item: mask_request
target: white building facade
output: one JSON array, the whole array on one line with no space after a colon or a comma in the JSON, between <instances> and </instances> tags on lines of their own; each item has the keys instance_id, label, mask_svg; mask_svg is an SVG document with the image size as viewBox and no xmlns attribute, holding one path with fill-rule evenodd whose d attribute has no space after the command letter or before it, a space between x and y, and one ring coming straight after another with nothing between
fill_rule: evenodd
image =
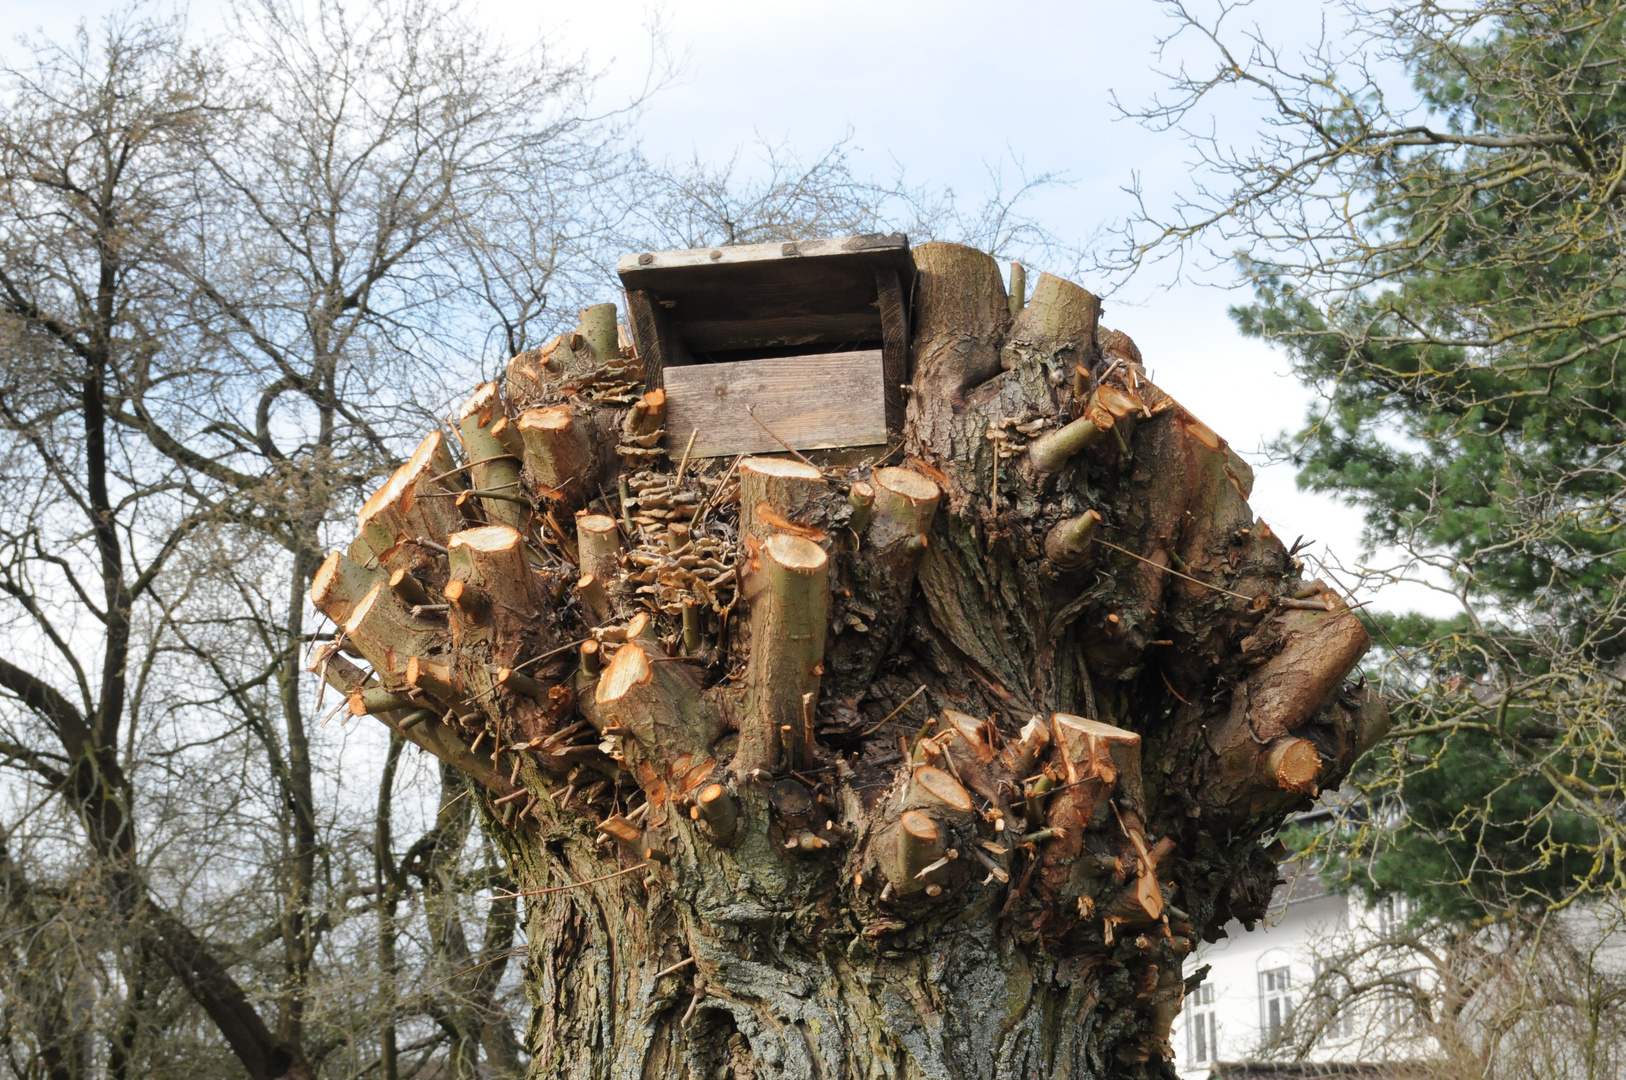
<instances>
[{"instance_id":1,"label":"white building facade","mask_svg":"<svg viewBox=\"0 0 1626 1080\"><path fill-rule=\"evenodd\" d=\"M1392 900L1369 909L1358 898L1326 892L1313 873L1301 873L1280 889L1268 917L1251 932L1234 922L1227 929L1229 936L1216 943L1200 945L1185 966L1188 976L1206 965L1211 968L1200 988L1188 995L1170 1036L1178 1072L1190 1080L1210 1077L1218 1064L1252 1061L1268 1056L1266 1048L1280 1036L1316 975L1320 958L1333 948L1387 931L1390 922L1404 916ZM1348 1013L1334 1016L1306 1060L1345 1063L1388 1057L1409 1058L1420 1050L1403 1015L1357 1017ZM1399 1053L1374 1053L1373 1033L1398 1035L1393 1047Z\"/></svg>"}]
</instances>

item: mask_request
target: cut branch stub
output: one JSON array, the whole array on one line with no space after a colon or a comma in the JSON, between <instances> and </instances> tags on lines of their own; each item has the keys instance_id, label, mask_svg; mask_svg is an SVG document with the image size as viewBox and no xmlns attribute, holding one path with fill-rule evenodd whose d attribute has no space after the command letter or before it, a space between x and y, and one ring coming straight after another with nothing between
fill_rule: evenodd
<instances>
[{"instance_id":1,"label":"cut branch stub","mask_svg":"<svg viewBox=\"0 0 1626 1080\"><path fill-rule=\"evenodd\" d=\"M875 497L875 488L867 481L855 481L849 491L849 502L852 508L851 516L848 521L848 526L854 534L862 536L872 516Z\"/></svg>"},{"instance_id":2,"label":"cut branch stub","mask_svg":"<svg viewBox=\"0 0 1626 1080\"><path fill-rule=\"evenodd\" d=\"M489 521L508 525L522 532L528 527L529 512L520 502L511 501L520 495L521 462L518 456L494 428L498 421L507 420L504 406L496 383L490 382L481 385L460 410L458 418L459 432L469 461L468 470L475 489L503 495L508 498L484 497L479 500Z\"/></svg>"},{"instance_id":3,"label":"cut branch stub","mask_svg":"<svg viewBox=\"0 0 1626 1080\"><path fill-rule=\"evenodd\" d=\"M928 243L913 249L917 270L914 304L916 335L912 344L914 383L917 396L930 395L953 401L960 400L965 391L1000 372L999 343L1011 320L1001 268L993 257L969 247L950 243ZM950 443L936 439L933 432L921 432L923 442L945 447Z\"/></svg>"},{"instance_id":4,"label":"cut branch stub","mask_svg":"<svg viewBox=\"0 0 1626 1080\"><path fill-rule=\"evenodd\" d=\"M640 645L628 647L624 645L616 651L609 667L604 672L600 680L597 692L597 703L604 707L615 708L637 687L648 684L653 676L653 668L646 653Z\"/></svg>"},{"instance_id":5,"label":"cut branch stub","mask_svg":"<svg viewBox=\"0 0 1626 1080\"><path fill-rule=\"evenodd\" d=\"M986 764L994 761L994 752L989 740L989 725L984 721L954 709L944 709L942 715L944 723L957 734L958 739L951 745L955 747L964 746L975 762Z\"/></svg>"},{"instance_id":6,"label":"cut branch stub","mask_svg":"<svg viewBox=\"0 0 1626 1080\"><path fill-rule=\"evenodd\" d=\"M558 355L563 345L562 337L556 336L540 347L524 351L511 358L506 369L504 387L510 399L518 400L525 399L545 393L551 380L559 376L564 371Z\"/></svg>"},{"instance_id":7,"label":"cut branch stub","mask_svg":"<svg viewBox=\"0 0 1626 1080\"><path fill-rule=\"evenodd\" d=\"M347 696L347 709L352 716L376 715L415 707L415 702L404 694L386 689L380 686L371 686L351 691Z\"/></svg>"},{"instance_id":8,"label":"cut branch stub","mask_svg":"<svg viewBox=\"0 0 1626 1080\"><path fill-rule=\"evenodd\" d=\"M865 540L874 548L885 548L930 532L940 497L940 489L933 480L914 470L898 467L876 469L873 477L874 495L873 517Z\"/></svg>"},{"instance_id":9,"label":"cut branch stub","mask_svg":"<svg viewBox=\"0 0 1626 1080\"><path fill-rule=\"evenodd\" d=\"M682 665L651 662L652 643L644 640L621 645L597 681L594 697L596 715L592 718L605 727L611 722L631 732L635 743L629 750L632 765L642 761L658 767L684 753L698 754L708 749L720 733L715 719L700 697L700 689Z\"/></svg>"},{"instance_id":10,"label":"cut branch stub","mask_svg":"<svg viewBox=\"0 0 1626 1080\"><path fill-rule=\"evenodd\" d=\"M748 695L735 771L745 773L757 768L773 769L781 760L781 748L787 749L791 768L806 767L811 737L803 695L811 694L816 703L822 674L829 601L829 558L819 545L801 536L782 533L770 536L760 552L760 576L750 608L751 646L747 672Z\"/></svg>"},{"instance_id":11,"label":"cut branch stub","mask_svg":"<svg viewBox=\"0 0 1626 1080\"><path fill-rule=\"evenodd\" d=\"M937 814L951 813L958 815L970 815L973 811L973 804L969 793L961 783L948 773L932 766L920 766L914 770L910 783L905 790L904 808L929 810Z\"/></svg>"},{"instance_id":12,"label":"cut branch stub","mask_svg":"<svg viewBox=\"0 0 1626 1080\"><path fill-rule=\"evenodd\" d=\"M596 575L587 572L578 578L577 585L585 613L594 624L602 623L610 617L611 613L608 596L602 583Z\"/></svg>"},{"instance_id":13,"label":"cut branch stub","mask_svg":"<svg viewBox=\"0 0 1626 1080\"><path fill-rule=\"evenodd\" d=\"M1137 733L1075 715L1057 713L1052 716L1053 737L1066 771L1067 783L1072 784L1090 776L1100 777L1108 786L1116 786L1122 797L1138 810L1144 803L1140 756L1141 739Z\"/></svg>"},{"instance_id":14,"label":"cut branch stub","mask_svg":"<svg viewBox=\"0 0 1626 1080\"><path fill-rule=\"evenodd\" d=\"M810 504L829 493L829 487L819 469L788 458L752 457L742 461L739 466L741 537L749 535L759 541L765 541L775 532L802 524ZM816 526L808 526L810 533L823 534Z\"/></svg>"},{"instance_id":15,"label":"cut branch stub","mask_svg":"<svg viewBox=\"0 0 1626 1080\"><path fill-rule=\"evenodd\" d=\"M1305 739L1288 736L1273 741L1261 756L1260 774L1266 783L1281 790L1313 794L1322 768L1321 758L1314 745Z\"/></svg>"},{"instance_id":16,"label":"cut branch stub","mask_svg":"<svg viewBox=\"0 0 1626 1080\"><path fill-rule=\"evenodd\" d=\"M1084 411L1102 430L1109 430L1136 414L1147 410L1147 405L1133 389L1102 382L1085 402ZM1176 411L1184 416L1187 429L1210 449L1219 449L1223 443L1208 427L1189 415L1183 408L1176 407Z\"/></svg>"},{"instance_id":17,"label":"cut branch stub","mask_svg":"<svg viewBox=\"0 0 1626 1080\"><path fill-rule=\"evenodd\" d=\"M613 303L602 303L580 310L578 318L578 326L572 341L573 350L597 364L620 356L617 322L617 305Z\"/></svg>"},{"instance_id":18,"label":"cut branch stub","mask_svg":"<svg viewBox=\"0 0 1626 1080\"><path fill-rule=\"evenodd\" d=\"M599 830L612 838L634 855L642 857L644 847L642 830L619 814L615 814L598 825Z\"/></svg>"},{"instance_id":19,"label":"cut branch stub","mask_svg":"<svg viewBox=\"0 0 1626 1080\"><path fill-rule=\"evenodd\" d=\"M455 670L448 664L432 661L419 656L411 656L408 661L405 673L405 680L409 686L423 691L443 703L462 698L464 691L463 682Z\"/></svg>"},{"instance_id":20,"label":"cut branch stub","mask_svg":"<svg viewBox=\"0 0 1626 1080\"><path fill-rule=\"evenodd\" d=\"M629 411L623 425L623 435L628 438L653 435L661 431L664 425L666 400L665 388L655 388L642 395Z\"/></svg>"},{"instance_id":21,"label":"cut branch stub","mask_svg":"<svg viewBox=\"0 0 1626 1080\"><path fill-rule=\"evenodd\" d=\"M702 789L695 803L695 814L704 819L713 837L718 843L726 846L733 841L737 828L737 813L733 798L721 784L714 783Z\"/></svg>"},{"instance_id":22,"label":"cut branch stub","mask_svg":"<svg viewBox=\"0 0 1626 1080\"><path fill-rule=\"evenodd\" d=\"M329 554L313 577L311 596L313 605L336 624L343 625L348 619L356 604L378 582L378 575L355 562L342 553L336 551Z\"/></svg>"},{"instance_id":23,"label":"cut branch stub","mask_svg":"<svg viewBox=\"0 0 1626 1080\"><path fill-rule=\"evenodd\" d=\"M1067 569L1077 568L1087 561L1090 545L1097 527L1102 519L1100 513L1092 509L1084 513L1058 522L1047 534L1045 542L1045 555L1060 568Z\"/></svg>"},{"instance_id":24,"label":"cut branch stub","mask_svg":"<svg viewBox=\"0 0 1626 1080\"><path fill-rule=\"evenodd\" d=\"M441 496L454 493L463 487L444 474L456 472L440 432L433 432L421 442L409 460L396 470L386 483L367 499L358 514L358 536L351 553L357 561L367 566L383 560L392 570L413 557L417 550L402 545L403 541L422 536L437 542L464 524L453 499Z\"/></svg>"},{"instance_id":25,"label":"cut branch stub","mask_svg":"<svg viewBox=\"0 0 1626 1080\"><path fill-rule=\"evenodd\" d=\"M476 632L490 620L492 611L489 597L483 590L464 581L455 579L447 582L443 592L455 617L452 623L454 642L461 643L471 633Z\"/></svg>"},{"instance_id":26,"label":"cut branch stub","mask_svg":"<svg viewBox=\"0 0 1626 1080\"><path fill-rule=\"evenodd\" d=\"M1140 737L1135 733L1073 715L1055 714L1051 719L1053 740L1066 782L1059 791L1049 797L1045 824L1060 834L1045 849L1043 858L1047 881L1065 894L1062 883L1070 879L1067 864L1082 853L1084 832L1093 827L1102 827L1111 818L1108 800L1115 792L1122 805L1130 807L1140 806L1143 797L1140 773ZM1036 822L1029 821L1029 830L1036 829Z\"/></svg>"},{"instance_id":27,"label":"cut branch stub","mask_svg":"<svg viewBox=\"0 0 1626 1080\"><path fill-rule=\"evenodd\" d=\"M402 602L410 607L428 605L432 603L431 598L421 581L404 567L392 571L388 580L389 586Z\"/></svg>"},{"instance_id":28,"label":"cut branch stub","mask_svg":"<svg viewBox=\"0 0 1626 1080\"><path fill-rule=\"evenodd\" d=\"M893 832L894 856L887 875L896 893L905 896L923 890L933 883L923 876L932 865L942 860L947 846L943 831L933 817L919 810L907 810L901 815Z\"/></svg>"},{"instance_id":29,"label":"cut branch stub","mask_svg":"<svg viewBox=\"0 0 1626 1080\"><path fill-rule=\"evenodd\" d=\"M535 495L564 511L570 511L584 504L589 496L588 486L594 474L592 445L584 422L574 417L570 405L559 405L527 411L520 416L517 427L523 441L525 462Z\"/></svg>"},{"instance_id":30,"label":"cut branch stub","mask_svg":"<svg viewBox=\"0 0 1626 1080\"><path fill-rule=\"evenodd\" d=\"M1041 274L1026 305L1018 305L1014 281L1011 308L1013 316L1010 332L1001 354L1001 366L1006 370L1018 369L1026 355L1044 365L1059 380L1069 375L1080 365L1088 365L1094 357L1094 340L1100 312L1100 300L1078 285L1047 273Z\"/></svg>"},{"instance_id":31,"label":"cut branch stub","mask_svg":"<svg viewBox=\"0 0 1626 1080\"><path fill-rule=\"evenodd\" d=\"M1034 716L1022 729L1014 747L1011 751L1011 771L1016 780L1025 780L1033 775L1040 756L1050 742L1050 731L1040 717ZM1030 823L1030 827L1037 823Z\"/></svg>"},{"instance_id":32,"label":"cut branch stub","mask_svg":"<svg viewBox=\"0 0 1626 1080\"><path fill-rule=\"evenodd\" d=\"M521 671L503 666L496 672L495 681L497 685L515 693L519 693L541 702L548 701L548 688Z\"/></svg>"},{"instance_id":33,"label":"cut branch stub","mask_svg":"<svg viewBox=\"0 0 1626 1080\"><path fill-rule=\"evenodd\" d=\"M908 615L926 538L936 517L941 491L935 482L915 470L897 467L877 469L870 481L854 484L848 500L854 505L853 523L869 519L858 548L847 562L845 576L863 607L864 632L839 634L832 645L830 667L836 678L834 688L843 694L868 685L893 647Z\"/></svg>"},{"instance_id":34,"label":"cut branch stub","mask_svg":"<svg viewBox=\"0 0 1626 1080\"><path fill-rule=\"evenodd\" d=\"M1357 617L1347 609L1328 613L1289 610L1280 615L1282 649L1249 677L1247 687L1249 721L1255 736L1262 740L1272 740L1295 729L1322 709L1342 683L1343 677L1366 652L1371 640Z\"/></svg>"},{"instance_id":35,"label":"cut branch stub","mask_svg":"<svg viewBox=\"0 0 1626 1080\"><path fill-rule=\"evenodd\" d=\"M606 589L621 576L621 538L618 525L614 518L600 514L581 514L576 517L577 533L578 563L582 573L593 575Z\"/></svg>"},{"instance_id":36,"label":"cut branch stub","mask_svg":"<svg viewBox=\"0 0 1626 1080\"><path fill-rule=\"evenodd\" d=\"M1121 813L1121 824L1133 851L1136 879L1108 905L1107 916L1110 920L1134 924L1155 921L1162 917L1165 904L1157 874L1159 863L1177 846L1171 837L1165 837L1153 845L1148 846L1143 825L1136 812L1126 810Z\"/></svg>"},{"instance_id":37,"label":"cut branch stub","mask_svg":"<svg viewBox=\"0 0 1626 1080\"><path fill-rule=\"evenodd\" d=\"M381 579L375 583L363 599L356 604L343 626L345 634L380 675L386 685L402 685L408 659L438 649L443 639L441 630L416 619Z\"/></svg>"},{"instance_id":38,"label":"cut branch stub","mask_svg":"<svg viewBox=\"0 0 1626 1080\"><path fill-rule=\"evenodd\" d=\"M1061 428L1047 432L1032 442L1028 448L1028 461L1035 470L1041 473L1051 473L1061 471L1072 457L1099 439L1104 430L1093 420L1086 417L1075 420Z\"/></svg>"},{"instance_id":39,"label":"cut branch stub","mask_svg":"<svg viewBox=\"0 0 1626 1080\"><path fill-rule=\"evenodd\" d=\"M468 598L468 589L478 589L488 602L522 618L533 616L536 600L530 583L532 578L523 538L517 531L507 525L492 525L458 532L447 539L448 561L452 580L464 583L463 597Z\"/></svg>"}]
</instances>

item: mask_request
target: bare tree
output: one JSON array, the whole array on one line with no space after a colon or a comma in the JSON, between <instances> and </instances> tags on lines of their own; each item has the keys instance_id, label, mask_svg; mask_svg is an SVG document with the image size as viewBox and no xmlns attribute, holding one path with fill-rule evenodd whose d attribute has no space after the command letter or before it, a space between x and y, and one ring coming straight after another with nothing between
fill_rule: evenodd
<instances>
[{"instance_id":1,"label":"bare tree","mask_svg":"<svg viewBox=\"0 0 1626 1080\"><path fill-rule=\"evenodd\" d=\"M562 255L596 236L592 207L571 198L616 166L616 124L585 115L588 74L579 63L503 53L447 14L420 3L347 12L267 4L242 10L234 45L190 44L182 26L129 12L67 46L39 46L29 68L7 68L0 211L0 329L7 359L0 403L8 433L1 580L12 628L0 678L8 693L4 761L51 798L26 802L17 828L63 812L79 834L58 830L32 867L15 861L22 837L12 831L11 897L59 896L68 864L89 855L104 925L120 930L95 952L117 972L63 959L63 981L90 979L131 1008L183 989L249 1076L308 1075L353 1043L320 965L325 941L362 910L381 915L380 935L399 934L384 900L417 897L386 832L388 789L374 838L347 834L318 796L334 788L296 671L309 636L304 595L327 529L367 479L389 463L401 427L433 414L437 386L430 374L478 370L445 329L484 324L501 309L501 357L574 305ZM441 1015L441 1030L418 1049L483 1042L498 1065L516 1058L491 967L468 987L402 997L365 1025L367 1040L398 1017ZM395 956L434 967L507 946L514 914L498 905L478 950L463 943L461 898L480 885L461 870L471 844L466 822L435 850L433 923L422 945ZM69 1033L43 1012L27 1018L35 1053L129 1070L133 1052L163 1055L157 1030L136 1041L92 1022L108 1047L53 1050ZM335 875L357 848L376 854L373 888ZM261 848L249 874L232 865L246 841ZM455 1054L458 1075L473 1075L467 1048Z\"/></svg>"},{"instance_id":2,"label":"bare tree","mask_svg":"<svg viewBox=\"0 0 1626 1080\"><path fill-rule=\"evenodd\" d=\"M1304 1060L1335 1052L1362 1061L1404 1062L1408 1074L1423 1080L1510 1080L1543 1077L1590 1080L1619 1076L1623 1063L1622 1016L1626 1006L1626 968L1618 948L1619 910L1599 906L1506 919L1473 928L1413 915L1390 899L1383 908L1391 917L1364 920L1315 943L1314 975L1277 1038L1262 1048L1266 1056Z\"/></svg>"},{"instance_id":3,"label":"bare tree","mask_svg":"<svg viewBox=\"0 0 1626 1080\"><path fill-rule=\"evenodd\" d=\"M968 208L951 188L911 183L900 166L887 179L865 174L853 158L858 149L850 133L808 160L789 146L758 139L754 161L738 151L726 162L712 164L697 157L682 163L640 161L627 190L632 199L615 235L625 246L637 248L690 248L773 242L899 230L919 241L942 240L975 246L999 258L1027 258L1066 270L1081 265L1082 248L1049 230L1027 210L1029 199L1045 189L1068 184L1060 172L1029 173L1021 160L987 164L988 189ZM1014 183L1007 179L1007 166L1015 175Z\"/></svg>"}]
</instances>

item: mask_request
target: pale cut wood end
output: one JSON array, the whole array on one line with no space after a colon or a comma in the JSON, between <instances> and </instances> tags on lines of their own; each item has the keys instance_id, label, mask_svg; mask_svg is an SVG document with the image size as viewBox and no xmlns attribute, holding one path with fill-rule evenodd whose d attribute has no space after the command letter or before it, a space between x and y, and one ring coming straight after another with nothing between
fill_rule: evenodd
<instances>
[{"instance_id":1,"label":"pale cut wood end","mask_svg":"<svg viewBox=\"0 0 1626 1080\"><path fill-rule=\"evenodd\" d=\"M920 842L927 844L935 843L938 838L939 832L937 824L930 816L918 811L910 810L901 815L900 824L902 831Z\"/></svg>"},{"instance_id":2,"label":"pale cut wood end","mask_svg":"<svg viewBox=\"0 0 1626 1080\"><path fill-rule=\"evenodd\" d=\"M874 474L874 482L887 490L914 502L927 502L936 500L941 493L937 484L925 475L910 469L898 467L886 467L877 470Z\"/></svg>"},{"instance_id":3,"label":"pale cut wood end","mask_svg":"<svg viewBox=\"0 0 1626 1080\"><path fill-rule=\"evenodd\" d=\"M629 643L620 647L598 683L595 695L596 704L608 705L619 701L634 688L649 683L653 673L648 656L639 644Z\"/></svg>"},{"instance_id":4,"label":"pale cut wood end","mask_svg":"<svg viewBox=\"0 0 1626 1080\"><path fill-rule=\"evenodd\" d=\"M497 384L493 382L488 382L480 385L473 394L460 409L458 416L460 422L491 406L496 402L498 394Z\"/></svg>"},{"instance_id":5,"label":"pale cut wood end","mask_svg":"<svg viewBox=\"0 0 1626 1080\"><path fill-rule=\"evenodd\" d=\"M371 609L386 586L382 580L373 585L366 595L354 608L344 626L344 630L347 635L353 634L365 621Z\"/></svg>"},{"instance_id":6,"label":"pale cut wood end","mask_svg":"<svg viewBox=\"0 0 1626 1080\"><path fill-rule=\"evenodd\" d=\"M789 570L805 572L817 571L828 563L828 556L819 545L808 539L786 533L778 533L768 539L765 548L768 556L777 564Z\"/></svg>"},{"instance_id":7,"label":"pale cut wood end","mask_svg":"<svg viewBox=\"0 0 1626 1080\"><path fill-rule=\"evenodd\" d=\"M521 415L516 426L522 432L530 430L553 431L561 431L569 429L573 422L569 406L565 405L559 405L529 410Z\"/></svg>"},{"instance_id":8,"label":"pale cut wood end","mask_svg":"<svg viewBox=\"0 0 1626 1080\"><path fill-rule=\"evenodd\" d=\"M970 795L962 785L950 774L930 766L925 766L916 770L914 777L915 784L938 800L957 811L968 812L973 808Z\"/></svg>"},{"instance_id":9,"label":"pale cut wood end","mask_svg":"<svg viewBox=\"0 0 1626 1080\"><path fill-rule=\"evenodd\" d=\"M511 527L499 524L483 526L453 534L449 539L447 544L448 548L465 547L478 552L485 553L510 551L520 546L523 540L519 532Z\"/></svg>"},{"instance_id":10,"label":"pale cut wood end","mask_svg":"<svg viewBox=\"0 0 1626 1080\"><path fill-rule=\"evenodd\" d=\"M790 458L772 457L752 457L740 462L739 472L752 472L767 476L808 480L822 480L822 473L815 467Z\"/></svg>"}]
</instances>

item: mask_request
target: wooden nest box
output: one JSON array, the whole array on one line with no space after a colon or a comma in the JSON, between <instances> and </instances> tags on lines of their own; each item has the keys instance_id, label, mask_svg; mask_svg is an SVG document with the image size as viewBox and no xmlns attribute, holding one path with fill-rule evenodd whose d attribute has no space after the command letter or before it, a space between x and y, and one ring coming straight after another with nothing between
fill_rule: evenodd
<instances>
[{"instance_id":1,"label":"wooden nest box","mask_svg":"<svg viewBox=\"0 0 1626 1080\"><path fill-rule=\"evenodd\" d=\"M666 445L675 458L686 450L693 434L693 457L886 444L901 432L907 364L907 300L916 270L904 234L872 234L851 237L623 255L617 269L626 290L632 329L649 389L664 387L667 396Z\"/></svg>"}]
</instances>

